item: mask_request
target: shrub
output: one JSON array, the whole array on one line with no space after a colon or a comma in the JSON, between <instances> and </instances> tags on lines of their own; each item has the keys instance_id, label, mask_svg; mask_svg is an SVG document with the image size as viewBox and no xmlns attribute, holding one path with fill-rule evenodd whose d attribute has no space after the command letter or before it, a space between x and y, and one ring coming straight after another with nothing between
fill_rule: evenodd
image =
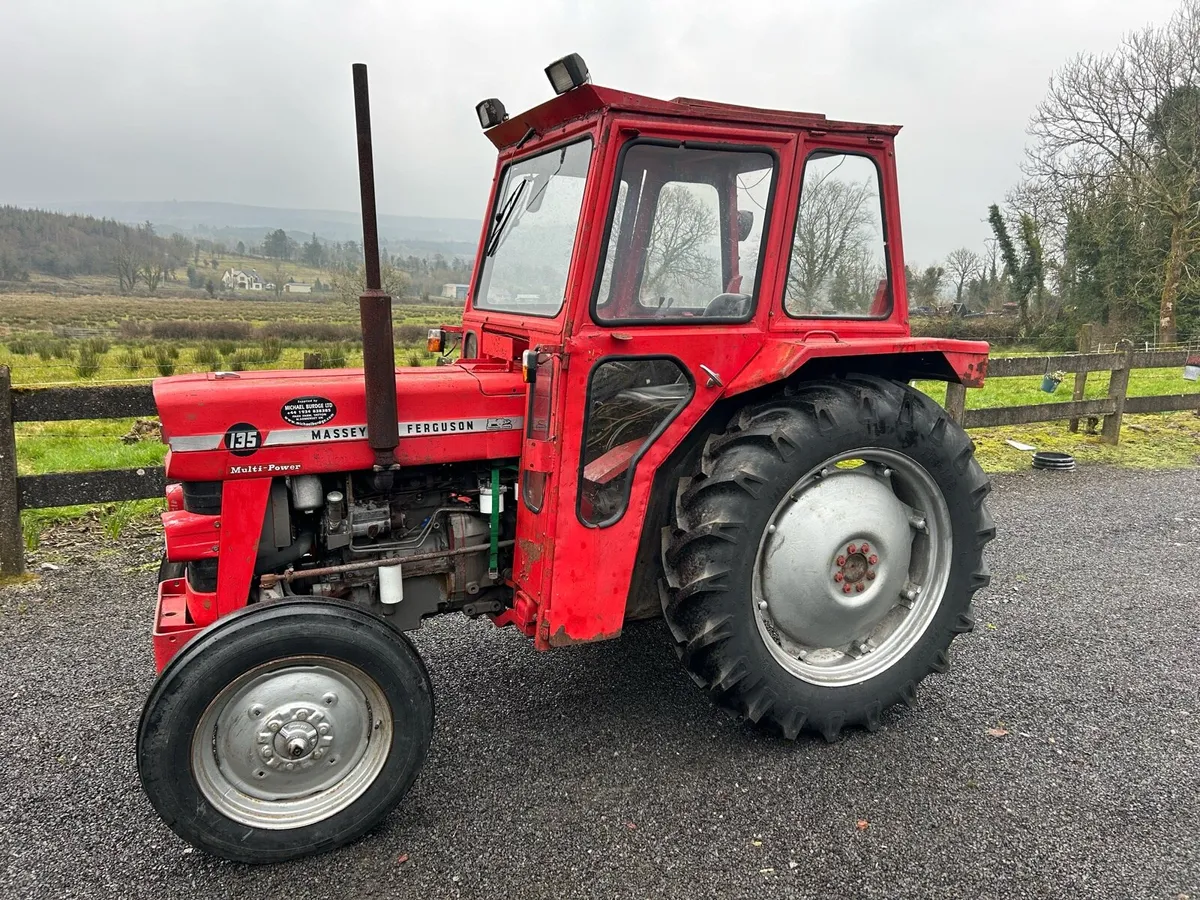
<instances>
[{"instance_id":1,"label":"shrub","mask_svg":"<svg viewBox=\"0 0 1200 900\"><path fill-rule=\"evenodd\" d=\"M211 321L166 320L152 323L150 327L150 334L157 339L194 340L220 340L245 341L251 338L253 329L249 323L232 321Z\"/></svg>"},{"instance_id":2,"label":"shrub","mask_svg":"<svg viewBox=\"0 0 1200 900\"><path fill-rule=\"evenodd\" d=\"M221 364L221 356L216 347L209 344L203 344L195 350L193 358L197 367L206 367L214 371L220 368Z\"/></svg>"},{"instance_id":3,"label":"shrub","mask_svg":"<svg viewBox=\"0 0 1200 900\"><path fill-rule=\"evenodd\" d=\"M118 325L118 333L120 337L127 339L134 339L143 337L147 335L149 330L143 323L135 319L126 318L121 320Z\"/></svg>"},{"instance_id":4,"label":"shrub","mask_svg":"<svg viewBox=\"0 0 1200 900\"><path fill-rule=\"evenodd\" d=\"M409 354L407 363L411 367L419 367L423 365L423 359L421 353L414 350Z\"/></svg>"},{"instance_id":5,"label":"shrub","mask_svg":"<svg viewBox=\"0 0 1200 900\"><path fill-rule=\"evenodd\" d=\"M11 353L18 355L28 356L36 352L36 345L30 340L23 338L18 338L9 342L8 347Z\"/></svg>"},{"instance_id":6,"label":"shrub","mask_svg":"<svg viewBox=\"0 0 1200 900\"><path fill-rule=\"evenodd\" d=\"M974 340L985 340L1001 345L1014 343L1022 338L1019 318L1012 316L987 316L968 318L953 316L913 317L912 322L912 332L913 336Z\"/></svg>"},{"instance_id":7,"label":"shrub","mask_svg":"<svg viewBox=\"0 0 1200 900\"><path fill-rule=\"evenodd\" d=\"M36 344L36 351L40 359L44 362L46 362L54 358L54 346L51 342L45 341L41 341Z\"/></svg>"},{"instance_id":8,"label":"shrub","mask_svg":"<svg viewBox=\"0 0 1200 900\"><path fill-rule=\"evenodd\" d=\"M358 326L346 324L303 322L272 322L258 330L264 338L275 338L280 340L301 343L352 341L362 337Z\"/></svg>"},{"instance_id":9,"label":"shrub","mask_svg":"<svg viewBox=\"0 0 1200 900\"><path fill-rule=\"evenodd\" d=\"M418 344L424 344L429 328L428 326L418 325L399 325L394 328L394 335L396 343L403 345Z\"/></svg>"},{"instance_id":10,"label":"shrub","mask_svg":"<svg viewBox=\"0 0 1200 900\"><path fill-rule=\"evenodd\" d=\"M155 359L155 363L157 370L161 376L169 376L174 374L175 370L175 362L169 351L164 348L157 353Z\"/></svg>"},{"instance_id":11,"label":"shrub","mask_svg":"<svg viewBox=\"0 0 1200 900\"><path fill-rule=\"evenodd\" d=\"M99 372L100 366L100 357L93 347L86 344L80 349L78 359L75 365L75 371L78 377L83 378L90 378L95 376Z\"/></svg>"},{"instance_id":12,"label":"shrub","mask_svg":"<svg viewBox=\"0 0 1200 900\"><path fill-rule=\"evenodd\" d=\"M281 357L282 347L280 340L276 337L267 337L263 339L261 346L261 357L264 362L275 362Z\"/></svg>"},{"instance_id":13,"label":"shrub","mask_svg":"<svg viewBox=\"0 0 1200 900\"><path fill-rule=\"evenodd\" d=\"M103 355L109 352L111 348L111 343L106 338L90 338L84 341L81 346L81 350L85 349L93 351L98 355Z\"/></svg>"},{"instance_id":14,"label":"shrub","mask_svg":"<svg viewBox=\"0 0 1200 900\"><path fill-rule=\"evenodd\" d=\"M264 356L260 351L252 349L242 349L229 356L227 361L227 365L230 371L243 371L250 366L260 364L264 361Z\"/></svg>"},{"instance_id":15,"label":"shrub","mask_svg":"<svg viewBox=\"0 0 1200 900\"><path fill-rule=\"evenodd\" d=\"M347 359L348 351L344 344L335 344L330 346L321 352L323 368L344 368L347 364Z\"/></svg>"},{"instance_id":16,"label":"shrub","mask_svg":"<svg viewBox=\"0 0 1200 900\"><path fill-rule=\"evenodd\" d=\"M216 347L219 352L222 356L227 356L235 352L238 348L237 343L231 340L225 339L217 342Z\"/></svg>"},{"instance_id":17,"label":"shrub","mask_svg":"<svg viewBox=\"0 0 1200 900\"><path fill-rule=\"evenodd\" d=\"M180 351L178 347L174 345L169 345L166 350L167 355L170 359L175 360L179 359Z\"/></svg>"},{"instance_id":18,"label":"shrub","mask_svg":"<svg viewBox=\"0 0 1200 900\"><path fill-rule=\"evenodd\" d=\"M137 351L131 348L124 352L120 358L120 363L128 372L133 373L137 372L141 365L141 358Z\"/></svg>"}]
</instances>

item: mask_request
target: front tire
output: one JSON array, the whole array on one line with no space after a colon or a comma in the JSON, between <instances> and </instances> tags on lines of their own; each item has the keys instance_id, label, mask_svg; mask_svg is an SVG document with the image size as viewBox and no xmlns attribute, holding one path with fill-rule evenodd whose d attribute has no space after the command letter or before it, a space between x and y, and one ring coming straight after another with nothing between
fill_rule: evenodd
<instances>
[{"instance_id":1,"label":"front tire","mask_svg":"<svg viewBox=\"0 0 1200 900\"><path fill-rule=\"evenodd\" d=\"M378 824L409 790L427 754L433 727L433 693L427 672L407 637L361 610L325 601L299 601L253 606L218 621L186 646L161 674L146 702L138 732L138 770L145 793L166 824L185 840L213 855L240 862L277 862L332 850L356 839Z\"/></svg>"},{"instance_id":2,"label":"front tire","mask_svg":"<svg viewBox=\"0 0 1200 900\"><path fill-rule=\"evenodd\" d=\"M755 722L770 723L790 739L809 728L834 741L845 725L878 728L882 712L898 702L915 703L916 685L931 672L945 672L953 636L972 629L971 597L990 580L981 553L995 531L985 504L990 483L974 459L971 441L934 401L908 386L863 375L840 380L809 383L739 413L723 434L709 438L696 476L680 481L673 528L664 531L664 613L682 659L693 678L721 704Z\"/></svg>"}]
</instances>

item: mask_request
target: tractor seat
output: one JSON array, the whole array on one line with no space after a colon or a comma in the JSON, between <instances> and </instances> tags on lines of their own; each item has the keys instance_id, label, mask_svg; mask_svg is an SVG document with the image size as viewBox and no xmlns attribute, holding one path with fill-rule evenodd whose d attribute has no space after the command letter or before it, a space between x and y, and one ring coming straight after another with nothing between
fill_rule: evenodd
<instances>
[{"instance_id":1,"label":"tractor seat","mask_svg":"<svg viewBox=\"0 0 1200 900\"><path fill-rule=\"evenodd\" d=\"M688 398L691 389L688 383L682 381L676 383L664 385L650 385L623 390L614 398L619 402L634 403L646 406L657 406L661 404L676 404Z\"/></svg>"},{"instance_id":2,"label":"tractor seat","mask_svg":"<svg viewBox=\"0 0 1200 900\"><path fill-rule=\"evenodd\" d=\"M748 314L751 304L751 299L750 295L738 293L723 293L718 295L708 304L703 313L703 317L714 317L743 318Z\"/></svg>"}]
</instances>

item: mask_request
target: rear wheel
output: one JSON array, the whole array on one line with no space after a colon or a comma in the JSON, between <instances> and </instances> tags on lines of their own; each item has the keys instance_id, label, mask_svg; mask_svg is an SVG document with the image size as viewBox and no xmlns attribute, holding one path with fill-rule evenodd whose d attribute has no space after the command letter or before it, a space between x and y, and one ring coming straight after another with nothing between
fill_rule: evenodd
<instances>
[{"instance_id":1,"label":"rear wheel","mask_svg":"<svg viewBox=\"0 0 1200 900\"><path fill-rule=\"evenodd\" d=\"M995 532L984 502L990 484L974 459L971 441L934 401L906 386L872 377L806 384L780 398L745 410L706 446L698 474L680 483L675 526L664 535L664 612L688 671L722 704L753 720L772 723L791 739L806 727L834 740L846 724L877 728L882 711L899 701L914 703L917 683L932 671L945 671L952 637L973 628L970 599L989 580L981 553Z\"/></svg>"},{"instance_id":2,"label":"rear wheel","mask_svg":"<svg viewBox=\"0 0 1200 900\"><path fill-rule=\"evenodd\" d=\"M356 839L378 823L408 791L425 757L432 735L433 701L429 676L407 637L362 611L326 602L306 601L255 606L219 621L189 644L164 670L147 701L139 729L138 768L146 794L166 823L184 839L214 855L245 862L275 862L330 850Z\"/></svg>"}]
</instances>

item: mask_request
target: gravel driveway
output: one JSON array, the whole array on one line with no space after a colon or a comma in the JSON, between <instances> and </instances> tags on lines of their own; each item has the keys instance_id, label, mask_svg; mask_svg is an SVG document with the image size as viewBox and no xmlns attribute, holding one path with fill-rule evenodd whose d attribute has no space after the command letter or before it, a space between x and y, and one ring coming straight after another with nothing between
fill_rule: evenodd
<instances>
[{"instance_id":1,"label":"gravel driveway","mask_svg":"<svg viewBox=\"0 0 1200 900\"><path fill-rule=\"evenodd\" d=\"M861 898L987 897L1200 898L1200 595L1195 562L1200 553L1200 471L1153 473L1092 470L999 477L991 504L1001 534L989 553L994 585L978 599L979 630L956 641L951 672L923 683L918 709L892 712L879 733L850 732L835 746L810 738L790 744L740 725L714 709L676 664L661 623L640 624L616 642L538 655L519 634L456 618L428 624L416 637L436 684L438 722L431 755L414 791L380 830L347 850L309 861L267 868L228 864L192 851L162 826L141 794L134 768L134 728L153 676L149 636L156 536L135 537L121 555L105 555L99 544L67 550L64 566L36 583L0 590L0 844L2 897L272 898L463 897L730 898L774 896Z\"/></svg>"}]
</instances>

